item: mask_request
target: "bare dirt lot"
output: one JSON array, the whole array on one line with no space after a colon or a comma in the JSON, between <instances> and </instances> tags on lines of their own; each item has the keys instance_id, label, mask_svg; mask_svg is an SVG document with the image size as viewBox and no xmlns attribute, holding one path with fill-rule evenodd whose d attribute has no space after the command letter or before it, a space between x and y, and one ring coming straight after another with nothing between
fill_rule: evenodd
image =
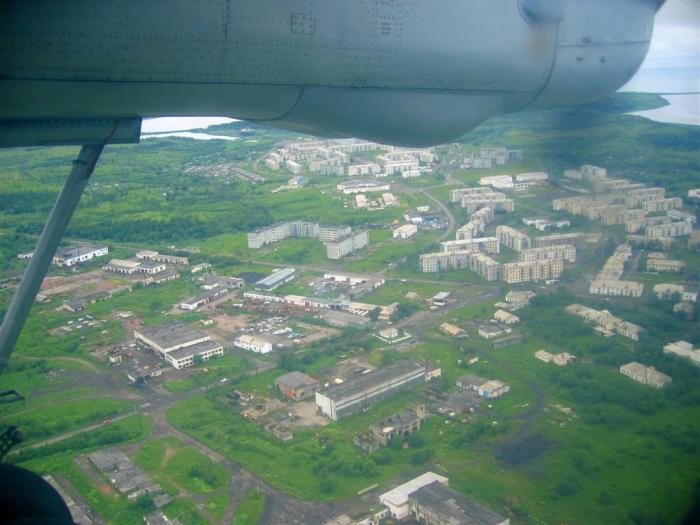
<instances>
[{"instance_id":1,"label":"bare dirt lot","mask_svg":"<svg viewBox=\"0 0 700 525\"><path fill-rule=\"evenodd\" d=\"M80 297L97 292L112 292L126 286L118 279L106 277L102 271L97 270L72 276L63 276L47 277L43 282L41 288L41 293L46 296L74 292Z\"/></svg>"}]
</instances>

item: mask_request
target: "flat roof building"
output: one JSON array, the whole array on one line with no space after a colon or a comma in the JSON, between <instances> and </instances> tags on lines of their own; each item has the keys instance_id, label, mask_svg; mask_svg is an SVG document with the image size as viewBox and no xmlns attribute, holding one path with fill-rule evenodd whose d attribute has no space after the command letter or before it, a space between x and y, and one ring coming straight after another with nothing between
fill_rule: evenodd
<instances>
[{"instance_id":1,"label":"flat roof building","mask_svg":"<svg viewBox=\"0 0 700 525\"><path fill-rule=\"evenodd\" d=\"M272 343L262 338L245 334L238 337L234 340L234 346L246 350L252 351L256 353L265 354L269 353L273 350Z\"/></svg>"},{"instance_id":2,"label":"flat roof building","mask_svg":"<svg viewBox=\"0 0 700 525\"><path fill-rule=\"evenodd\" d=\"M398 520L402 520L409 517L410 513L409 504L409 496L416 491L425 486L437 482L443 484L448 484L448 478L431 472L427 472L379 496L379 501L388 508L392 517Z\"/></svg>"},{"instance_id":3,"label":"flat roof building","mask_svg":"<svg viewBox=\"0 0 700 525\"><path fill-rule=\"evenodd\" d=\"M161 325L140 328L133 333L137 344L154 352L175 368L179 369L193 365L195 356L199 356L204 362L214 356L223 355L223 347L211 339L208 335L193 329L180 321L174 320Z\"/></svg>"},{"instance_id":4,"label":"flat roof building","mask_svg":"<svg viewBox=\"0 0 700 525\"><path fill-rule=\"evenodd\" d=\"M103 256L109 253L109 247L84 243L79 243L75 246L66 248L59 248L53 258L53 263L59 266L66 267L73 267L97 257Z\"/></svg>"},{"instance_id":5,"label":"flat roof building","mask_svg":"<svg viewBox=\"0 0 700 525\"><path fill-rule=\"evenodd\" d=\"M653 258L648 258L646 266L648 271L666 272L677 273L682 273L685 268L685 264L683 261L677 260Z\"/></svg>"},{"instance_id":6,"label":"flat roof building","mask_svg":"<svg viewBox=\"0 0 700 525\"><path fill-rule=\"evenodd\" d=\"M531 240L529 236L509 226L502 225L496 228L496 236L500 243L515 251L520 252L531 247Z\"/></svg>"},{"instance_id":7,"label":"flat roof building","mask_svg":"<svg viewBox=\"0 0 700 525\"><path fill-rule=\"evenodd\" d=\"M316 392L315 396L318 412L333 420L337 420L352 414L357 413L377 402L392 396L401 391L424 382L427 371L425 365L412 361L400 361L384 368L378 369L352 378L344 383L332 387L322 392Z\"/></svg>"},{"instance_id":8,"label":"flat roof building","mask_svg":"<svg viewBox=\"0 0 700 525\"><path fill-rule=\"evenodd\" d=\"M471 500L449 487L446 483L436 480L410 493L408 497L410 517L422 525L510 525L510 520Z\"/></svg>"},{"instance_id":9,"label":"flat roof building","mask_svg":"<svg viewBox=\"0 0 700 525\"><path fill-rule=\"evenodd\" d=\"M393 232L393 239L408 239L412 237L417 233L418 229L415 224L406 224L396 228Z\"/></svg>"},{"instance_id":10,"label":"flat roof building","mask_svg":"<svg viewBox=\"0 0 700 525\"><path fill-rule=\"evenodd\" d=\"M280 286L292 280L296 277L296 268L285 268L276 271L266 277L255 283L255 288L259 290L270 291L274 290Z\"/></svg>"},{"instance_id":11,"label":"flat roof building","mask_svg":"<svg viewBox=\"0 0 700 525\"><path fill-rule=\"evenodd\" d=\"M277 378L275 382L278 388L283 395L289 399L297 401L313 397L318 389L320 384L318 380L304 373L296 371L292 371Z\"/></svg>"},{"instance_id":12,"label":"flat roof building","mask_svg":"<svg viewBox=\"0 0 700 525\"><path fill-rule=\"evenodd\" d=\"M596 279L591 282L589 289L590 294L595 295L600 295L620 297L629 297L638 298L642 296L644 288L644 284L639 282L608 279Z\"/></svg>"},{"instance_id":13,"label":"flat roof building","mask_svg":"<svg viewBox=\"0 0 700 525\"><path fill-rule=\"evenodd\" d=\"M363 248L369 244L369 233L365 230L360 231L348 234L333 241L326 242L325 244L328 258L334 260L340 259L343 257Z\"/></svg>"}]
</instances>

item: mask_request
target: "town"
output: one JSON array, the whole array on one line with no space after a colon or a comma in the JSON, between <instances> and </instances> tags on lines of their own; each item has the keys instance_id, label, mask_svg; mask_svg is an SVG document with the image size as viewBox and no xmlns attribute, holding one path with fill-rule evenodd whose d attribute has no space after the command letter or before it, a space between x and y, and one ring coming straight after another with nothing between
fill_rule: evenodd
<instances>
[{"instance_id":1,"label":"town","mask_svg":"<svg viewBox=\"0 0 700 525\"><path fill-rule=\"evenodd\" d=\"M603 459L591 464L588 433L604 442L614 427L638 428L650 451L659 446L658 435L677 431L681 460L691 465L698 431L669 407L698 389L697 286L700 273L700 232L695 228L700 188L681 196L594 165L569 166L558 172L541 170L541 160L527 149L489 143L422 149L401 149L353 139L296 139L274 136L235 166L236 181L219 177L220 158L211 163L222 192L247 188L243 197L268 203L271 213L262 223L204 238L189 237L181 243L125 241L73 235L55 255L53 268L43 285L15 368L3 380L3 387L17 388L26 399L0 411L2 421L38 425L7 457L37 469L65 496L77 523L257 523L364 525L399 523L504 525L523 523L583 523L588 518L572 514L581 504L587 477L611 475ZM595 493L602 510L592 511L589 523L628 523L630 503L611 488ZM2 280L3 295L13 290L31 251L17 251ZM551 478L540 472L546 457L566 465ZM267 131L249 128L241 138L263 141ZM651 413L668 424L668 431L643 421ZM208 173L206 166L187 166L188 178ZM63 418L58 410L73 398L76 407ZM651 457L643 468L663 468ZM233 514L250 514L249 521L237 521ZM560 445L571 438L575 453ZM116 189L96 186L94 195ZM513 485L527 488L515 496Z\"/></svg>"}]
</instances>

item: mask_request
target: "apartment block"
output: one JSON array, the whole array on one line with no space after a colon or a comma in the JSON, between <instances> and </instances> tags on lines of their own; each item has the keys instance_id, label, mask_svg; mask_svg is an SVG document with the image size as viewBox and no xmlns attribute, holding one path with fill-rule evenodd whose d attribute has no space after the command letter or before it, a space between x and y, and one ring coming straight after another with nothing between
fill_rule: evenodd
<instances>
[{"instance_id":1,"label":"apartment block","mask_svg":"<svg viewBox=\"0 0 700 525\"><path fill-rule=\"evenodd\" d=\"M476 238L441 242L441 248L443 252L466 251L487 253L490 254L498 254L500 251L499 239L495 237L479 237L481 238Z\"/></svg>"},{"instance_id":2,"label":"apartment block","mask_svg":"<svg viewBox=\"0 0 700 525\"><path fill-rule=\"evenodd\" d=\"M646 201L642 203L642 210L648 213L682 209L683 205L682 199L677 197L672 198L667 198L663 199Z\"/></svg>"},{"instance_id":3,"label":"apartment block","mask_svg":"<svg viewBox=\"0 0 700 525\"><path fill-rule=\"evenodd\" d=\"M556 246L552 246L540 248L533 248L522 250L520 253L520 262L532 262L551 259L574 263L576 260L576 247L572 245L558 245Z\"/></svg>"},{"instance_id":4,"label":"apartment block","mask_svg":"<svg viewBox=\"0 0 700 525\"><path fill-rule=\"evenodd\" d=\"M534 247L539 248L562 245L572 245L577 248L581 248L584 240L584 236L583 233L575 232L577 233L557 234L539 237L534 239Z\"/></svg>"},{"instance_id":5,"label":"apartment block","mask_svg":"<svg viewBox=\"0 0 700 525\"><path fill-rule=\"evenodd\" d=\"M529 236L509 226L498 226L496 229L496 236L500 243L516 251L520 252L531 247L531 240Z\"/></svg>"},{"instance_id":6,"label":"apartment block","mask_svg":"<svg viewBox=\"0 0 700 525\"><path fill-rule=\"evenodd\" d=\"M647 228L645 234L647 238L655 239L688 235L692 233L693 226L691 223L684 221L680 221L667 224L661 224Z\"/></svg>"},{"instance_id":7,"label":"apartment block","mask_svg":"<svg viewBox=\"0 0 700 525\"><path fill-rule=\"evenodd\" d=\"M364 230L349 234L332 241L326 242L325 244L327 251L327 258L336 260L365 247L369 244L369 233L365 230Z\"/></svg>"},{"instance_id":8,"label":"apartment block","mask_svg":"<svg viewBox=\"0 0 700 525\"><path fill-rule=\"evenodd\" d=\"M425 273L433 273L452 270L469 268L471 251L463 251L443 252L437 252L420 255L420 259L421 271Z\"/></svg>"},{"instance_id":9,"label":"apartment block","mask_svg":"<svg viewBox=\"0 0 700 525\"><path fill-rule=\"evenodd\" d=\"M502 272L503 280L509 284L514 284L526 282L547 280L559 278L563 272L564 266L562 260L544 260L533 262L523 262L509 263L502 265Z\"/></svg>"},{"instance_id":10,"label":"apartment block","mask_svg":"<svg viewBox=\"0 0 700 525\"><path fill-rule=\"evenodd\" d=\"M501 264L492 258L482 253L471 253L468 262L470 269L486 280L491 282L496 281L500 278L501 272Z\"/></svg>"}]
</instances>

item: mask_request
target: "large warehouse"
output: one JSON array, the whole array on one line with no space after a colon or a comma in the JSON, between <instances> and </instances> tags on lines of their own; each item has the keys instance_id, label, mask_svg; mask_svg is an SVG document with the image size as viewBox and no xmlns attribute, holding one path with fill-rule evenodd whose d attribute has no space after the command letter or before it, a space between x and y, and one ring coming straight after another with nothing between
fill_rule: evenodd
<instances>
[{"instance_id":1,"label":"large warehouse","mask_svg":"<svg viewBox=\"0 0 700 525\"><path fill-rule=\"evenodd\" d=\"M180 369L194 364L194 357L198 356L205 361L214 356L223 355L223 347L211 339L208 335L193 329L180 321L175 320L164 324L150 327L144 327L134 332L135 339L138 345L152 351L164 359L176 369Z\"/></svg>"},{"instance_id":2,"label":"large warehouse","mask_svg":"<svg viewBox=\"0 0 700 525\"><path fill-rule=\"evenodd\" d=\"M425 365L412 361L400 361L387 367L363 374L351 379L344 383L334 386L323 392L316 392L317 411L332 420L337 420L349 415L359 412L377 402L392 396L400 391L425 381L426 373Z\"/></svg>"}]
</instances>

